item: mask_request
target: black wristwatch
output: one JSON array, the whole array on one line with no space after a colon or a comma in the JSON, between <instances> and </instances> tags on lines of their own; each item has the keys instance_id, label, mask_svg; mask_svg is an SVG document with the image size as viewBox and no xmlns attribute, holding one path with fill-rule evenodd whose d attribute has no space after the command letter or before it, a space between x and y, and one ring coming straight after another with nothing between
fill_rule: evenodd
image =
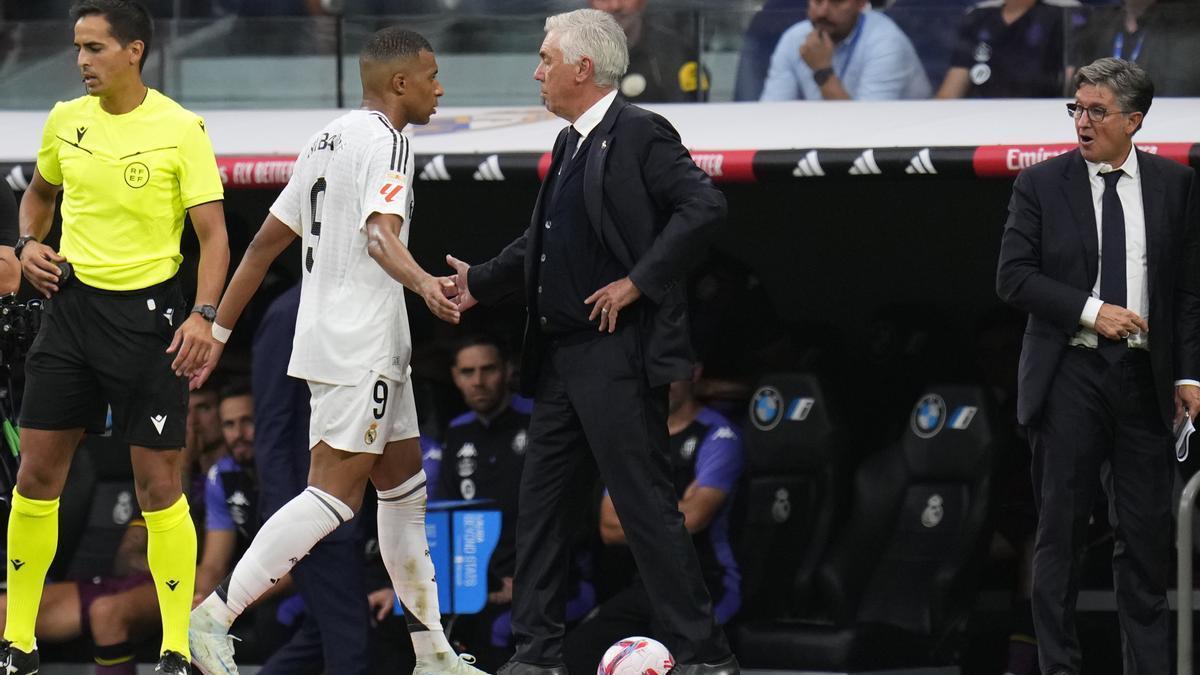
<instances>
[{"instance_id":1,"label":"black wristwatch","mask_svg":"<svg viewBox=\"0 0 1200 675\"><path fill-rule=\"evenodd\" d=\"M817 86L821 87L834 75L834 71L832 67L826 67L813 71L813 79Z\"/></svg>"},{"instance_id":2,"label":"black wristwatch","mask_svg":"<svg viewBox=\"0 0 1200 675\"><path fill-rule=\"evenodd\" d=\"M14 255L19 260L23 249L29 241L36 241L35 237L31 235L22 235L17 240L14 247Z\"/></svg>"},{"instance_id":3,"label":"black wristwatch","mask_svg":"<svg viewBox=\"0 0 1200 675\"><path fill-rule=\"evenodd\" d=\"M210 323L215 321L217 314L217 308L211 305L206 304L196 306L190 311L193 313L198 313L202 318Z\"/></svg>"}]
</instances>

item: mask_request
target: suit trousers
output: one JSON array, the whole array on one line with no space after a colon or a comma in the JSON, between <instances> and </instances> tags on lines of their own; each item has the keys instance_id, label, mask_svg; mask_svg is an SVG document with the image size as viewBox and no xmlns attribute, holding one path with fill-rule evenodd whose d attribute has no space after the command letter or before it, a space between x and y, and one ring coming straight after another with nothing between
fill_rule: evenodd
<instances>
[{"instance_id":1,"label":"suit trousers","mask_svg":"<svg viewBox=\"0 0 1200 675\"><path fill-rule=\"evenodd\" d=\"M572 505L571 479L589 450L613 502L663 634L659 636L681 663L719 661L731 653L723 631L714 622L712 608L693 543L677 507L678 497L668 476L667 386L649 387L645 372L637 326L626 324L613 333L575 334L564 340L549 339L541 361L520 488L513 603L513 629L517 647L515 661L548 667L562 664L569 542L585 521Z\"/></svg>"},{"instance_id":2,"label":"suit trousers","mask_svg":"<svg viewBox=\"0 0 1200 675\"><path fill-rule=\"evenodd\" d=\"M1128 349L1114 363L1093 349L1070 348L1064 353L1037 424L1029 429L1033 454L1033 479L1038 521L1033 567L1032 605L1042 672L1081 672L1082 658L1075 625L1080 563L1096 493L1103 483L1110 500L1110 518L1114 533L1113 574L1123 651L1124 671L1127 675L1168 674L1172 669L1166 588L1170 569L1173 438L1163 422L1157 402L1149 352ZM1101 474L1107 460L1110 470Z\"/></svg>"}]
</instances>

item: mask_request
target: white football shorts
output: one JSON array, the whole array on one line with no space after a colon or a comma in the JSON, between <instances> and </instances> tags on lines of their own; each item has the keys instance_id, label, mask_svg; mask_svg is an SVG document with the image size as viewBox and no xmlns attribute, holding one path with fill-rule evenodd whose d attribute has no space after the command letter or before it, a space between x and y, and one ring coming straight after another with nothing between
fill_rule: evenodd
<instances>
[{"instance_id":1,"label":"white football shorts","mask_svg":"<svg viewBox=\"0 0 1200 675\"><path fill-rule=\"evenodd\" d=\"M309 434L310 449L322 440L334 449L356 453L382 454L387 443L419 436L418 423L411 380L400 383L382 376L372 370L357 385L351 386L309 382L311 397L311 414Z\"/></svg>"}]
</instances>

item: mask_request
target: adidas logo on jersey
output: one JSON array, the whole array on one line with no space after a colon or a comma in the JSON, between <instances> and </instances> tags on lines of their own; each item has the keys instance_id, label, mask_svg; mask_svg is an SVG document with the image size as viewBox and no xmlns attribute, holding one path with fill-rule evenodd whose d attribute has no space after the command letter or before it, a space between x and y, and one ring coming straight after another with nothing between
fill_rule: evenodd
<instances>
[{"instance_id":1,"label":"adidas logo on jersey","mask_svg":"<svg viewBox=\"0 0 1200 675\"><path fill-rule=\"evenodd\" d=\"M873 149L868 149L863 152L854 162L848 173L851 175L879 175L883 173L876 162Z\"/></svg>"},{"instance_id":2,"label":"adidas logo on jersey","mask_svg":"<svg viewBox=\"0 0 1200 675\"><path fill-rule=\"evenodd\" d=\"M825 176L825 173L819 162L818 152L815 150L810 150L798 163L791 173L795 177L808 177Z\"/></svg>"},{"instance_id":3,"label":"adidas logo on jersey","mask_svg":"<svg viewBox=\"0 0 1200 675\"><path fill-rule=\"evenodd\" d=\"M905 170L905 174L936 174L938 173L932 162L929 148L924 148L911 158L908 165Z\"/></svg>"},{"instance_id":4,"label":"adidas logo on jersey","mask_svg":"<svg viewBox=\"0 0 1200 675\"><path fill-rule=\"evenodd\" d=\"M426 163L419 175L420 180L436 181L443 180L450 180L451 177L445 165L445 155L439 154Z\"/></svg>"},{"instance_id":5,"label":"adidas logo on jersey","mask_svg":"<svg viewBox=\"0 0 1200 675\"><path fill-rule=\"evenodd\" d=\"M506 179L501 171L498 159L498 155L493 154L488 156L484 161L480 163L477 170L473 175L473 179L477 181L502 181Z\"/></svg>"}]
</instances>

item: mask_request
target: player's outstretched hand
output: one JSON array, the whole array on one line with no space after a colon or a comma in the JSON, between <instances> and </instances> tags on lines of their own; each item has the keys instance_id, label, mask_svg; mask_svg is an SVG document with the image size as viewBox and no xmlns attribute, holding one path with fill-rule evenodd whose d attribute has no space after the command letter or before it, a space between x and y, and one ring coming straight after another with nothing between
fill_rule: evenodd
<instances>
[{"instance_id":1,"label":"player's outstretched hand","mask_svg":"<svg viewBox=\"0 0 1200 675\"><path fill-rule=\"evenodd\" d=\"M420 293L432 313L438 318L452 324L458 324L461 317L459 306L448 297L455 292L453 281L447 277L439 277L427 276L420 286Z\"/></svg>"},{"instance_id":2,"label":"player's outstretched hand","mask_svg":"<svg viewBox=\"0 0 1200 675\"><path fill-rule=\"evenodd\" d=\"M608 284L595 292L585 300L585 304L593 305L589 317L589 321L594 321L599 318L598 331L611 333L615 331L619 314L621 310L640 298L641 292L628 276Z\"/></svg>"},{"instance_id":3,"label":"player's outstretched hand","mask_svg":"<svg viewBox=\"0 0 1200 675\"><path fill-rule=\"evenodd\" d=\"M61 271L58 263L65 262L66 259L49 246L33 240L27 242L21 252L20 262L23 275L38 292L47 298L59 290L59 282Z\"/></svg>"},{"instance_id":4,"label":"player's outstretched hand","mask_svg":"<svg viewBox=\"0 0 1200 675\"><path fill-rule=\"evenodd\" d=\"M220 358L223 353L224 344L214 340L211 348L208 353L208 357L204 363L189 377L189 390L194 391L199 389L204 384L215 369L219 362Z\"/></svg>"},{"instance_id":5,"label":"player's outstretched hand","mask_svg":"<svg viewBox=\"0 0 1200 675\"><path fill-rule=\"evenodd\" d=\"M176 355L171 367L178 376L191 378L207 361L213 345L217 343L211 334L211 324L198 314L192 312L176 332L167 352Z\"/></svg>"},{"instance_id":6,"label":"player's outstretched hand","mask_svg":"<svg viewBox=\"0 0 1200 675\"><path fill-rule=\"evenodd\" d=\"M455 270L455 283L457 290L455 301L460 311L465 311L475 305L478 302L470 292L468 284L468 272L470 265L464 262L447 253L446 258L447 263Z\"/></svg>"}]
</instances>

